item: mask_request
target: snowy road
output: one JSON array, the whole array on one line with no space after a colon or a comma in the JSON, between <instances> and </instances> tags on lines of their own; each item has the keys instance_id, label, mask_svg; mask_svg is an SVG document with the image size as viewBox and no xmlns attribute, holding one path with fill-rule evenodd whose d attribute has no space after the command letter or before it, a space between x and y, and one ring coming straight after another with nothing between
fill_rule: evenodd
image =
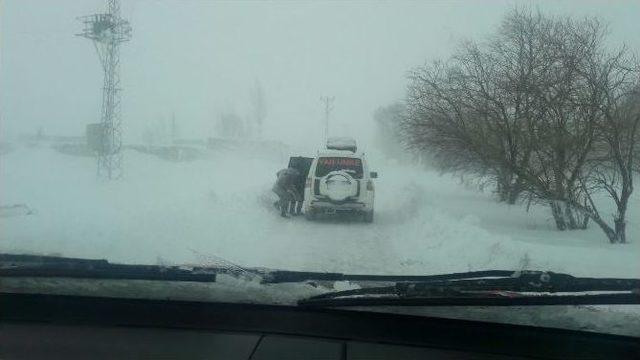
<instances>
[{"instance_id":1,"label":"snowy road","mask_svg":"<svg viewBox=\"0 0 640 360\"><path fill-rule=\"evenodd\" d=\"M629 236L634 243L623 246L609 246L595 226L586 231L561 233L553 230L546 209L534 207L528 215L522 206L507 206L493 202L489 195L463 185L456 179L415 168L372 162L372 168L381 174L376 184L376 218L373 224L336 221L310 222L301 217L288 219L278 217L272 206L274 198L270 191L275 172L285 164L285 160L241 155L231 152L208 153L206 158L190 162L172 162L128 149L125 155L125 178L116 182L96 181L93 159L63 155L47 147L17 149L1 157L0 176L1 206L23 204L33 211L32 215L0 216L0 252L55 254L76 257L105 258L115 262L140 263L207 263L222 258L243 265L286 269L366 273L424 274L487 269L541 269L568 272L578 275L640 277L640 264L637 260L640 210L637 193L631 206Z\"/></svg>"}]
</instances>

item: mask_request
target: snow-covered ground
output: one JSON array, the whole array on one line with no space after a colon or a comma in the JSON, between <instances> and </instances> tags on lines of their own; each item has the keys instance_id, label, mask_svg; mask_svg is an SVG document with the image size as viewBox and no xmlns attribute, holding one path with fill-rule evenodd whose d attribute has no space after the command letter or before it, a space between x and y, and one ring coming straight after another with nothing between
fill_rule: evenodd
<instances>
[{"instance_id":1,"label":"snow-covered ground","mask_svg":"<svg viewBox=\"0 0 640 360\"><path fill-rule=\"evenodd\" d=\"M94 159L62 154L45 145L37 147L18 146L0 157L0 252L58 255L88 258L104 258L113 262L157 264L214 264L230 261L243 266L366 274L429 274L492 269L524 269L566 272L579 276L640 278L640 197L637 192L630 207L628 233L631 244L610 246L595 225L584 231L560 232L554 230L547 208L533 205L528 214L524 207L499 204L473 186L463 184L459 179L411 166L394 165L372 159L369 165L381 175L376 182L376 216L374 224L340 221L309 222L302 217L282 219L271 205L276 198L270 191L277 170L286 165L286 157L227 151L207 152L204 158L189 162L173 162L132 150L125 152L124 177L118 181L109 182L96 180ZM482 308L459 310L447 308L425 309L427 314L510 322L540 324L545 320L554 325L640 335L640 312L637 306L622 307L562 307L546 311L518 308L500 311L502 319ZM277 295L279 288L261 289L258 284L240 285L229 283L236 293L288 303L297 297ZM57 291L91 294L95 287L114 290L107 280L87 288L82 285L51 280L50 286ZM205 286L192 291L190 298L215 299L216 293ZM308 287L283 285L287 292L296 287L301 294L312 294L321 290ZM136 287L144 286L143 293L149 295L150 285L131 284L126 287L132 295ZM3 285L26 289L29 283L13 284L7 280Z\"/></svg>"},{"instance_id":2,"label":"snow-covered ground","mask_svg":"<svg viewBox=\"0 0 640 360\"><path fill-rule=\"evenodd\" d=\"M566 272L581 276L640 277L639 245L640 225L639 196L635 193L629 215L629 245L609 245L595 224L585 231L559 232L554 230L547 208L533 206L528 214L523 206L509 206L494 202L489 194L484 194L454 178L414 167L384 164L373 160L371 166L381 174L376 184L376 218L373 224L338 221L310 222L301 217L288 219L279 218L271 205L275 197L270 191L277 170L286 165L286 159L233 152L208 153L205 158L189 162L172 162L132 150L125 152L124 178L113 183L96 180L94 159L65 155L45 146L35 148L21 147L0 157L0 206L25 205L7 212L0 219L0 252L58 254L67 256L108 259L114 262L139 263L199 263L220 257L242 265L297 270L387 274L426 274L487 269L536 269Z\"/></svg>"}]
</instances>

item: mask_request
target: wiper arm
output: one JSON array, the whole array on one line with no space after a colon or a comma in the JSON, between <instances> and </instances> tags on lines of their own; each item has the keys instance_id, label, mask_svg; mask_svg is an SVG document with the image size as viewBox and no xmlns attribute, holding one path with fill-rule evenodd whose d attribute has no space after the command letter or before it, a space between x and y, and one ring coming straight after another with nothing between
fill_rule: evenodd
<instances>
[{"instance_id":1,"label":"wiper arm","mask_svg":"<svg viewBox=\"0 0 640 360\"><path fill-rule=\"evenodd\" d=\"M114 264L110 263L106 260L101 260L69 258L50 256L24 255L0 254L0 277L58 277L104 279L153 280L203 282L216 282L216 269L200 268L184 268L176 266L142 265Z\"/></svg>"},{"instance_id":2,"label":"wiper arm","mask_svg":"<svg viewBox=\"0 0 640 360\"><path fill-rule=\"evenodd\" d=\"M406 306L509 306L532 305L571 305L640 304L640 279L592 278L577 278L570 275L547 272L520 271L510 273L509 277L501 277L470 279L429 280L417 282L397 282L391 286L372 287L327 293L299 301L299 305L312 306L379 306L383 305Z\"/></svg>"}]
</instances>

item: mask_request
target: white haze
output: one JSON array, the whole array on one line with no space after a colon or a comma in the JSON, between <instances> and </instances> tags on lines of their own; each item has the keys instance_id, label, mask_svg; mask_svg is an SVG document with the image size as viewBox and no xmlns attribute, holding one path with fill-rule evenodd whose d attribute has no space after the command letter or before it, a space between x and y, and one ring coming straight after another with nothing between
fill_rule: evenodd
<instances>
[{"instance_id":1,"label":"white haze","mask_svg":"<svg viewBox=\"0 0 640 360\"><path fill-rule=\"evenodd\" d=\"M458 42L466 38L480 38L494 30L504 12L514 5L534 5L551 14L598 15L610 23L614 42L640 48L637 21L640 16L640 1L572 1L516 2L512 1L332 2L275 2L159 1L122 1L122 15L132 23L133 39L122 47L123 126L126 142L139 142L146 126L159 120L168 121L174 112L183 138L213 136L213 123L221 112L234 112L243 117L250 116L250 90L258 80L265 90L268 110L264 137L285 141L291 145L318 144L322 137L322 111L320 96L335 96L335 108L332 114L331 133L335 135L352 135L366 145L373 132L371 114L378 107L404 98L407 70L427 61L448 55ZM0 136L5 140L42 128L49 135L83 135L86 124L98 120L101 98L102 74L95 51L88 40L73 36L82 27L76 17L105 10L101 0L0 0Z\"/></svg>"}]
</instances>

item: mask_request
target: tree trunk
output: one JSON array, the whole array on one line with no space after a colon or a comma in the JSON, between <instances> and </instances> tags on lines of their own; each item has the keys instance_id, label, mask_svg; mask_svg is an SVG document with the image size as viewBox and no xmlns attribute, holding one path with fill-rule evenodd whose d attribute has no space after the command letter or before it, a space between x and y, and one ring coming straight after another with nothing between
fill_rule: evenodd
<instances>
[{"instance_id":1,"label":"tree trunk","mask_svg":"<svg viewBox=\"0 0 640 360\"><path fill-rule=\"evenodd\" d=\"M512 189L509 194L507 201L508 204L510 205L514 205L519 197L520 193L521 192L517 189Z\"/></svg>"},{"instance_id":2,"label":"tree trunk","mask_svg":"<svg viewBox=\"0 0 640 360\"><path fill-rule=\"evenodd\" d=\"M496 194L497 192L499 202L506 202L508 197L508 186L507 182L503 176L498 176L496 180L497 180L496 185Z\"/></svg>"},{"instance_id":3,"label":"tree trunk","mask_svg":"<svg viewBox=\"0 0 640 360\"><path fill-rule=\"evenodd\" d=\"M576 210L572 205L567 202L555 201L551 201L550 205L555 223L558 230L569 230L586 229L588 222L589 216L581 214L581 212ZM581 220L578 220L579 216L583 216Z\"/></svg>"},{"instance_id":4,"label":"tree trunk","mask_svg":"<svg viewBox=\"0 0 640 360\"><path fill-rule=\"evenodd\" d=\"M568 222L567 228L571 230L574 230L578 228L578 225L575 217L575 213L573 211L571 207L568 203L565 203L565 218Z\"/></svg>"},{"instance_id":5,"label":"tree trunk","mask_svg":"<svg viewBox=\"0 0 640 360\"><path fill-rule=\"evenodd\" d=\"M611 244L626 242L625 233L625 221L619 219L624 219L625 211L619 212L618 215L614 219L614 224L615 228L613 228L605 221L601 218L598 212L591 208L576 203L572 203L573 207L581 212L581 213L588 218L584 221L585 227L588 219L592 219L601 229L605 234ZM626 210L626 206L625 204L624 210Z\"/></svg>"},{"instance_id":6,"label":"tree trunk","mask_svg":"<svg viewBox=\"0 0 640 360\"><path fill-rule=\"evenodd\" d=\"M586 215L581 215L583 216L582 221L580 225L580 229L582 230L587 229L588 225L588 224L590 217Z\"/></svg>"},{"instance_id":7,"label":"tree trunk","mask_svg":"<svg viewBox=\"0 0 640 360\"><path fill-rule=\"evenodd\" d=\"M511 205L515 204L519 197L522 192L522 186L520 180L516 180L511 186L509 192L507 200L507 203Z\"/></svg>"},{"instance_id":8,"label":"tree trunk","mask_svg":"<svg viewBox=\"0 0 640 360\"><path fill-rule=\"evenodd\" d=\"M618 236L616 231L609 226L597 213L590 213L590 217L603 231L611 244L618 242L617 239Z\"/></svg>"},{"instance_id":9,"label":"tree trunk","mask_svg":"<svg viewBox=\"0 0 640 360\"><path fill-rule=\"evenodd\" d=\"M617 218L614 220L615 226L615 234L616 242L621 243L626 243L626 223L624 219L621 219Z\"/></svg>"},{"instance_id":10,"label":"tree trunk","mask_svg":"<svg viewBox=\"0 0 640 360\"><path fill-rule=\"evenodd\" d=\"M622 195L619 203L617 207L617 213L614 219L614 224L616 236L616 241L619 243L626 243L626 213L628 204L628 200L630 196L631 192L623 188Z\"/></svg>"},{"instance_id":11,"label":"tree trunk","mask_svg":"<svg viewBox=\"0 0 640 360\"><path fill-rule=\"evenodd\" d=\"M561 204L557 201L552 201L551 200L550 205L552 212L553 217L555 221L557 229L562 231L567 229L567 227L563 212L561 206Z\"/></svg>"},{"instance_id":12,"label":"tree trunk","mask_svg":"<svg viewBox=\"0 0 640 360\"><path fill-rule=\"evenodd\" d=\"M628 206L628 202L633 191L632 173L621 166L620 171L622 176L622 180L619 200L616 200L617 212L614 217L614 237L612 242L617 243L626 243L626 213Z\"/></svg>"},{"instance_id":13,"label":"tree trunk","mask_svg":"<svg viewBox=\"0 0 640 360\"><path fill-rule=\"evenodd\" d=\"M514 175L510 174L511 175L503 175L498 177L497 182L497 186L496 190L500 202L505 202L510 205L514 205L522 192L522 187L520 181L518 180L513 181Z\"/></svg>"}]
</instances>

